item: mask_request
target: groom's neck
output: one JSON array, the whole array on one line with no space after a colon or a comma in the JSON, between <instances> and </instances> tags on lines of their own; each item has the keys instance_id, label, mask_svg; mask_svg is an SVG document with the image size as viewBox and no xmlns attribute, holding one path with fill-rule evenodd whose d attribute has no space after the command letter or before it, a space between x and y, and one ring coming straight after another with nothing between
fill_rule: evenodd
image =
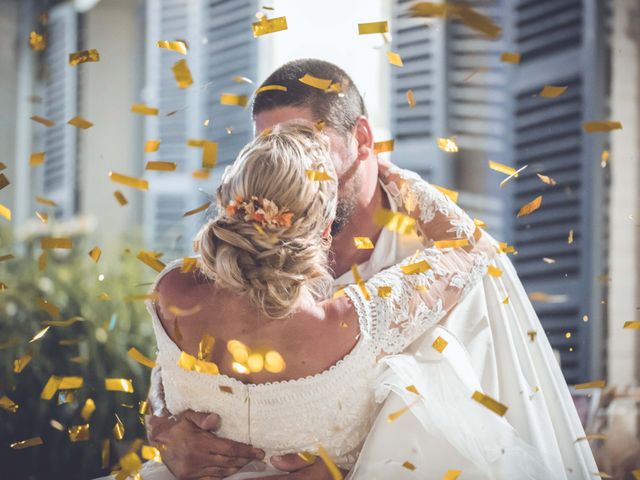
<instances>
[{"instance_id":1,"label":"groom's neck","mask_svg":"<svg viewBox=\"0 0 640 480\"><path fill-rule=\"evenodd\" d=\"M372 250L360 250L355 247L353 237L369 237L375 245L382 230L373 220L375 212L380 208L389 208L389 201L379 182L377 180L375 190L369 202L364 204L358 203L351 216L350 220L337 235L333 237L332 246L333 258L332 267L336 278L348 271L353 264L361 264L370 258Z\"/></svg>"}]
</instances>

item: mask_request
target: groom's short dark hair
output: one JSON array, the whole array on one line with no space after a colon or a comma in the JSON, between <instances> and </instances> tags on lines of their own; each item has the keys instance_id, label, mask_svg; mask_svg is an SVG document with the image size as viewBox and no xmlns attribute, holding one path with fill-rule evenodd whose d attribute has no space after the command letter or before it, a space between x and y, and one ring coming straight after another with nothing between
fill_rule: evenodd
<instances>
[{"instance_id":1,"label":"groom's short dark hair","mask_svg":"<svg viewBox=\"0 0 640 480\"><path fill-rule=\"evenodd\" d=\"M260 86L273 85L278 85L286 87L288 91L276 90L268 90L257 94L253 100L252 114L254 118L259 113L280 107L292 106L309 108L317 121L322 120L328 125L345 134L351 132L359 116L367 116L366 108L362 97L354 83L345 71L332 63L317 59L308 58L293 60L277 68ZM340 92L326 91L313 87L299 81L306 74L322 79L331 80L333 84L340 83Z\"/></svg>"}]
</instances>

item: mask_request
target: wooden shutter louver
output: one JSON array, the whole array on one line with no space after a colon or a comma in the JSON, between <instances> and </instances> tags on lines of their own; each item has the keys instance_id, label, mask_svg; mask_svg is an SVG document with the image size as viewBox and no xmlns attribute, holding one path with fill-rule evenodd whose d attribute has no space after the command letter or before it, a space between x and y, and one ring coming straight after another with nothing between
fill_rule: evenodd
<instances>
[{"instance_id":1,"label":"wooden shutter louver","mask_svg":"<svg viewBox=\"0 0 640 480\"><path fill-rule=\"evenodd\" d=\"M74 214L76 209L75 194L75 177L77 150L76 130L66 125L67 120L76 115L78 88L77 68L68 65L68 54L77 50L77 16L72 5L62 4L51 9L49 13L48 38L48 46L44 53L45 74L43 85L43 116L57 123L52 127L45 128L43 134L43 149L46 153L46 159L40 173L42 194L58 202L56 216L67 219Z\"/></svg>"}]
</instances>

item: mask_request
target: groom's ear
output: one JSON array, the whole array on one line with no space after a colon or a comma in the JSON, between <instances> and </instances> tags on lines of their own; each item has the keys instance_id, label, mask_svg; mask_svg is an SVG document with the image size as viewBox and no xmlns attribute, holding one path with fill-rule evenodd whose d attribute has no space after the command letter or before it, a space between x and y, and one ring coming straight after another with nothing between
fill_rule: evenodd
<instances>
[{"instance_id":1,"label":"groom's ear","mask_svg":"<svg viewBox=\"0 0 640 480\"><path fill-rule=\"evenodd\" d=\"M354 130L356 142L357 142L357 160L364 161L370 158L373 150L373 144L374 142L372 129L367 117L361 115L357 120Z\"/></svg>"}]
</instances>

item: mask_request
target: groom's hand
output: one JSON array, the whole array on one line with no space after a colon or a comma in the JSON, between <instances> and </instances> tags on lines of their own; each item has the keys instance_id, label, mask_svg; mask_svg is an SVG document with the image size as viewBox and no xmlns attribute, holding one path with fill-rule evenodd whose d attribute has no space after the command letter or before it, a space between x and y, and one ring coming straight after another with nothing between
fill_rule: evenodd
<instances>
[{"instance_id":1,"label":"groom's hand","mask_svg":"<svg viewBox=\"0 0 640 480\"><path fill-rule=\"evenodd\" d=\"M169 470L180 480L187 480L203 478L212 479L224 478L235 473L241 468L252 461L264 458L264 452L249 445L221 438L212 433L219 427L220 419L218 415L214 414L200 413L189 410L175 416L150 416L147 420L148 437L151 443L160 449L162 460Z\"/></svg>"},{"instance_id":2,"label":"groom's hand","mask_svg":"<svg viewBox=\"0 0 640 480\"><path fill-rule=\"evenodd\" d=\"M334 478L322 461L315 457L311 463L306 461L296 454L283 455L285 456L271 457L271 464L278 469L289 473L281 475L257 478L253 480L334 480ZM343 477L349 472L341 470Z\"/></svg>"}]
</instances>

